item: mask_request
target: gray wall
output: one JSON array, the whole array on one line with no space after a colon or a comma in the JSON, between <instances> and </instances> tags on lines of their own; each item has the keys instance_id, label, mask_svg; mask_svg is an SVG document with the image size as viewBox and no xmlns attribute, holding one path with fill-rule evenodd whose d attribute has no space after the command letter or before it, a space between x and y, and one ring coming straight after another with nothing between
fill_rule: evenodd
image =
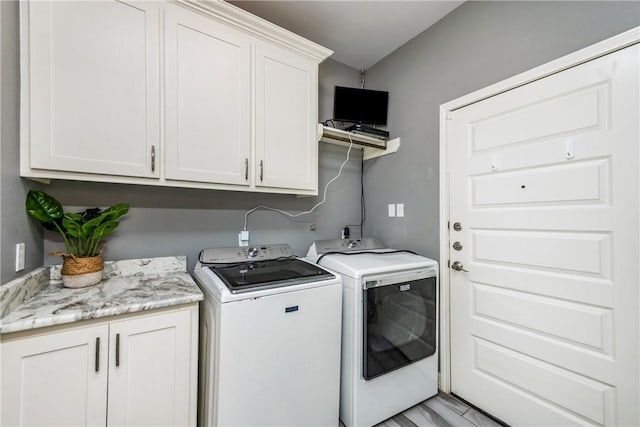
<instances>
[{"instance_id":1,"label":"gray wall","mask_svg":"<svg viewBox=\"0 0 640 427\"><path fill-rule=\"evenodd\" d=\"M294 196L236 192L61 181L55 181L49 185L41 185L19 177L19 47L17 2L1 0L1 96L1 175L0 231L1 235L0 283L4 283L43 264L60 263L60 259L43 254L64 248L58 236L50 232L43 233L42 227L24 213L24 200L29 188L39 188L59 199L68 210L98 206L103 207L122 201L131 203L130 213L123 219L119 228L109 237L105 257L110 260L182 254L187 254L190 269L195 262L199 250L206 247L237 245L237 234L243 226L245 212L260 204L295 212L307 210L320 200L325 183L335 175L347 152L346 148L327 144L319 144L319 180L320 196L300 198ZM340 237L340 230L344 225L360 223L360 173L361 151L353 150L340 178L329 188L327 202L314 213L292 220L274 212L258 211L249 216L250 243L265 243L286 242L291 244L297 254L304 255L314 239ZM320 66L319 80L321 88L331 87L331 94L320 93L319 117L323 117L332 98L334 85L356 85L359 81L359 72L329 59ZM14 273L15 243L26 242L27 264L24 272ZM315 224L315 231L310 230L311 224Z\"/></svg>"},{"instance_id":2,"label":"gray wall","mask_svg":"<svg viewBox=\"0 0 640 427\"><path fill-rule=\"evenodd\" d=\"M176 188L161 188L146 186L57 181L43 189L57 198L70 210L96 206L104 207L122 201L129 203L131 210L108 240L104 258L111 260L186 254L190 270L196 261L199 250L207 247L226 246L238 246L237 234L243 228L245 212L259 205L265 205L294 213L308 210L321 200L325 184L337 174L340 165L346 158L347 148L328 144L319 144L319 196L315 197ZM361 150L352 150L341 176L329 187L326 203L311 214L292 219L271 211L260 210L249 215L248 222L251 243L289 243L298 255L304 255L314 239L340 238L340 229L346 225L360 223L360 180ZM355 85L359 80L359 72L335 61L329 60L319 65L319 118L325 117L327 107L332 112L333 85ZM44 246L45 254L60 249L63 245L58 235L46 231ZM45 255L44 264L59 263L59 259ZM325 93L324 88L330 88L330 94Z\"/></svg>"},{"instance_id":3,"label":"gray wall","mask_svg":"<svg viewBox=\"0 0 640 427\"><path fill-rule=\"evenodd\" d=\"M42 229L27 218L24 209L25 195L30 188L34 188L38 185L19 178L19 88L18 7L16 1L0 1L0 50L1 54L0 65L0 184L0 284L9 281L15 277L42 265ZM15 244L25 242L26 254L25 270L19 273L15 273Z\"/></svg>"},{"instance_id":4,"label":"gray wall","mask_svg":"<svg viewBox=\"0 0 640 427\"><path fill-rule=\"evenodd\" d=\"M471 1L463 4L435 25L406 44L367 71L367 88L390 91L388 128L394 136L402 137L399 153L365 162L365 184L367 215L364 234L381 237L389 246L412 249L432 258L439 259L438 215L439 105L463 95L537 66L634 27L640 25L640 2L505 2ZM405 218L387 218L387 203L405 203Z\"/></svg>"},{"instance_id":5,"label":"gray wall","mask_svg":"<svg viewBox=\"0 0 640 427\"><path fill-rule=\"evenodd\" d=\"M640 24L640 5L635 2L467 2L434 26L367 71L367 88L390 90L389 129L403 140L399 153L365 162L367 205L366 235L378 235L392 246L413 249L434 258L438 255L438 106L452 99L591 44ZM235 245L247 211L260 203L295 211L306 210L316 203L319 198L297 198L293 196L58 181L43 187L71 209L125 201L131 204L131 211L111 238L105 255L108 260L187 253L190 266L194 263L199 249L209 246ZM18 176L18 13L16 2L0 1L2 55L0 172L2 176L0 214L1 253L0 283L14 278L13 263L15 243L27 243L27 271L41 264L59 262L41 253L62 248L57 237L41 230L24 212L24 198L28 189L40 186ZM252 242L290 242L298 254L303 254L313 239L339 237L339 229L360 220L359 181L360 151L354 151L343 175L329 190L327 203L314 214L293 221L274 212L258 211L249 217ZM359 71L330 60L320 65L319 119L331 118L333 85L359 86ZM346 148L320 144L320 190L335 173L346 153ZM387 203L405 203L405 218L386 218ZM313 222L315 231L309 229Z\"/></svg>"}]
</instances>

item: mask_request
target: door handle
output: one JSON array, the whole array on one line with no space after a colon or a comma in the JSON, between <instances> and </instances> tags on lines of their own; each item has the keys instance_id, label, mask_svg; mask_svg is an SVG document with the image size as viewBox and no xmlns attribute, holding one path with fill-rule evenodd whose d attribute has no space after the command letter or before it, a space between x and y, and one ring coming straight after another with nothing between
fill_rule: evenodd
<instances>
[{"instance_id":1,"label":"door handle","mask_svg":"<svg viewBox=\"0 0 640 427\"><path fill-rule=\"evenodd\" d=\"M155 172L156 154L155 145L152 145L151 150L151 168L152 172Z\"/></svg>"},{"instance_id":2,"label":"door handle","mask_svg":"<svg viewBox=\"0 0 640 427\"><path fill-rule=\"evenodd\" d=\"M261 182L263 181L263 177L264 167L263 160L261 160L260 163L260 170L259 177Z\"/></svg>"},{"instance_id":3,"label":"door handle","mask_svg":"<svg viewBox=\"0 0 640 427\"><path fill-rule=\"evenodd\" d=\"M248 166L249 168L248 162L248 158L245 158L244 164L245 168L245 180L248 180Z\"/></svg>"},{"instance_id":4,"label":"door handle","mask_svg":"<svg viewBox=\"0 0 640 427\"><path fill-rule=\"evenodd\" d=\"M455 261L451 266L452 269L456 271L461 271L468 272L468 270L464 269L464 267L463 263L459 261Z\"/></svg>"}]
</instances>

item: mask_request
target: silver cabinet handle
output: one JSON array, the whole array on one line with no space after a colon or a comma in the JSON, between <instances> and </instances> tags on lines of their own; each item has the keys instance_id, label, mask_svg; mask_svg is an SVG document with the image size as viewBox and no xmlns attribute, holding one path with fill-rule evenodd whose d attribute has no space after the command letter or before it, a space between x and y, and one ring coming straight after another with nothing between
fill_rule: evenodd
<instances>
[{"instance_id":1,"label":"silver cabinet handle","mask_svg":"<svg viewBox=\"0 0 640 427\"><path fill-rule=\"evenodd\" d=\"M264 165L262 159L260 162L260 180L262 183L263 179Z\"/></svg>"},{"instance_id":2,"label":"silver cabinet handle","mask_svg":"<svg viewBox=\"0 0 640 427\"><path fill-rule=\"evenodd\" d=\"M95 372L99 372L100 366L100 338L98 337L96 338L95 349Z\"/></svg>"},{"instance_id":3,"label":"silver cabinet handle","mask_svg":"<svg viewBox=\"0 0 640 427\"><path fill-rule=\"evenodd\" d=\"M151 166L152 172L155 172L155 164L156 156L155 149L155 145L152 145L151 150Z\"/></svg>"},{"instance_id":4,"label":"silver cabinet handle","mask_svg":"<svg viewBox=\"0 0 640 427\"><path fill-rule=\"evenodd\" d=\"M116 349L115 362L115 366L118 367L120 366L120 333L116 334Z\"/></svg>"},{"instance_id":5,"label":"silver cabinet handle","mask_svg":"<svg viewBox=\"0 0 640 427\"><path fill-rule=\"evenodd\" d=\"M245 166L245 180L248 180L248 158L245 158L244 164Z\"/></svg>"}]
</instances>

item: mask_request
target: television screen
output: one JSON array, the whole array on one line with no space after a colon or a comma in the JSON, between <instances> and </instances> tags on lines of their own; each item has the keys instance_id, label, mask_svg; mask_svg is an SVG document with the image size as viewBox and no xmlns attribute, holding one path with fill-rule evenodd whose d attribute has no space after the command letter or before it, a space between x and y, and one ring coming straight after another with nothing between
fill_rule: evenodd
<instances>
[{"instance_id":1,"label":"television screen","mask_svg":"<svg viewBox=\"0 0 640 427\"><path fill-rule=\"evenodd\" d=\"M357 123L381 125L386 125L387 119L388 92L364 89L335 86L334 101L334 120L344 121Z\"/></svg>"}]
</instances>

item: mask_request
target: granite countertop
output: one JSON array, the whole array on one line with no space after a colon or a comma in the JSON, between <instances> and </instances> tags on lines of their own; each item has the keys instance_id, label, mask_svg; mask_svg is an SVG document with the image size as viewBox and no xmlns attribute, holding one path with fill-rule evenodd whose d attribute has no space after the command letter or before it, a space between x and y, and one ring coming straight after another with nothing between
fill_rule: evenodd
<instances>
[{"instance_id":1,"label":"granite countertop","mask_svg":"<svg viewBox=\"0 0 640 427\"><path fill-rule=\"evenodd\" d=\"M105 262L104 279L100 284L84 288L74 289L63 287L60 272L61 266L41 267L19 278L0 286L0 334L9 333L68 323L160 308L199 301L203 299L203 294L186 270L186 256L168 257Z\"/></svg>"}]
</instances>

